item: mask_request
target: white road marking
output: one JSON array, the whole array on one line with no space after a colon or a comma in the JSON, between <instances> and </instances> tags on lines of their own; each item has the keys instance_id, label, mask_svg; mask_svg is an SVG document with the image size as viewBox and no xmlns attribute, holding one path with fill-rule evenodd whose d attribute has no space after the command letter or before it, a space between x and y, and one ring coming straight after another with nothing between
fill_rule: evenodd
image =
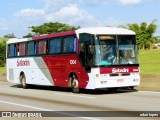
<instances>
[{"instance_id":1,"label":"white road marking","mask_svg":"<svg viewBox=\"0 0 160 120\"><path fill-rule=\"evenodd\" d=\"M38 110L45 111L52 111L54 110L47 109L36 107L25 105L17 103L10 102L6 101L0 101L0 103L3 103L12 105L24 107Z\"/></svg>"},{"instance_id":2,"label":"white road marking","mask_svg":"<svg viewBox=\"0 0 160 120\"><path fill-rule=\"evenodd\" d=\"M57 95L68 96L77 97L86 98L93 99L97 97L84 96L80 95L75 95L67 94L57 93L53 93Z\"/></svg>"},{"instance_id":3,"label":"white road marking","mask_svg":"<svg viewBox=\"0 0 160 120\"><path fill-rule=\"evenodd\" d=\"M160 92L156 91L158 92L154 91L137 91L140 92L147 93L160 94Z\"/></svg>"},{"instance_id":4,"label":"white road marking","mask_svg":"<svg viewBox=\"0 0 160 120\"><path fill-rule=\"evenodd\" d=\"M60 114L70 116L76 117L78 116L73 114L67 113L66 113L54 110L44 108L29 106L30 105L25 105L17 103L10 102L6 101L0 101L0 103L3 103L17 106L29 108L38 110L43 111L53 111ZM91 120L101 120L101 119L89 117L78 117L81 118Z\"/></svg>"}]
</instances>

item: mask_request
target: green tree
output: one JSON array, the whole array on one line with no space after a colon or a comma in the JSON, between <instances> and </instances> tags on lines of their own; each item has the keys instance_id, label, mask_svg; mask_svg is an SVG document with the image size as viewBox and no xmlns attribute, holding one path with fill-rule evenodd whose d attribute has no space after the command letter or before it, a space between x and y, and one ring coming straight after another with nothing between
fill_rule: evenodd
<instances>
[{"instance_id":1,"label":"green tree","mask_svg":"<svg viewBox=\"0 0 160 120\"><path fill-rule=\"evenodd\" d=\"M15 33L10 33L3 36L5 38L15 38L17 37L13 34Z\"/></svg>"},{"instance_id":2,"label":"green tree","mask_svg":"<svg viewBox=\"0 0 160 120\"><path fill-rule=\"evenodd\" d=\"M136 37L138 46L139 49L143 49L150 48L151 50L152 45L155 41L155 37L152 35L156 32L157 28L157 25L155 24L156 20L154 20L149 24L145 23L147 22L143 22L140 24L135 23L133 24L129 24L126 26L118 26L121 27L126 28L131 30L135 32L136 33Z\"/></svg>"},{"instance_id":3,"label":"green tree","mask_svg":"<svg viewBox=\"0 0 160 120\"><path fill-rule=\"evenodd\" d=\"M35 36L31 33L26 34L28 35L23 36L23 38L27 38Z\"/></svg>"},{"instance_id":4,"label":"green tree","mask_svg":"<svg viewBox=\"0 0 160 120\"><path fill-rule=\"evenodd\" d=\"M0 38L0 54L1 52L0 57L0 67L1 67L5 66L6 60L5 61L6 55L6 43L8 39L9 38Z\"/></svg>"},{"instance_id":5,"label":"green tree","mask_svg":"<svg viewBox=\"0 0 160 120\"><path fill-rule=\"evenodd\" d=\"M156 36L154 37L156 41L155 43L160 43L160 36Z\"/></svg>"},{"instance_id":6,"label":"green tree","mask_svg":"<svg viewBox=\"0 0 160 120\"><path fill-rule=\"evenodd\" d=\"M67 24L56 22L55 23L49 22L50 23L45 23L39 26L34 26L28 27L31 29L32 33L30 33L27 35L23 37L31 37L36 35L49 34L54 33L63 32L71 30L75 30L81 27L77 26L79 27L71 26Z\"/></svg>"}]
</instances>

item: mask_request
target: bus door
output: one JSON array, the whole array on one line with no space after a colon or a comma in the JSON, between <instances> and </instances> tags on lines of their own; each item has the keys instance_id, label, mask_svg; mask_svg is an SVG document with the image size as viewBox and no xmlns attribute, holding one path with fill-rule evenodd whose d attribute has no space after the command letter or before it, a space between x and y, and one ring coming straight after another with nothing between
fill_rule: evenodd
<instances>
[{"instance_id":1,"label":"bus door","mask_svg":"<svg viewBox=\"0 0 160 120\"><path fill-rule=\"evenodd\" d=\"M85 67L85 68L87 72L91 72L92 63L93 59L93 54L92 50L93 52L92 48L93 44L93 38L92 40L93 36L91 34L85 33L81 33L79 39L80 37L79 42L79 59L81 63L82 66Z\"/></svg>"}]
</instances>

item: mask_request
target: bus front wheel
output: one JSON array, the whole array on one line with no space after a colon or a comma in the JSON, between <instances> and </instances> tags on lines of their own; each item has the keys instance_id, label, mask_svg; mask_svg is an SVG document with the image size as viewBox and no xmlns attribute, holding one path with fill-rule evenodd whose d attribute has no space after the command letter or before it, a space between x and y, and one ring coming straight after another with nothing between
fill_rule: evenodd
<instances>
[{"instance_id":1,"label":"bus front wheel","mask_svg":"<svg viewBox=\"0 0 160 120\"><path fill-rule=\"evenodd\" d=\"M73 93L79 93L79 84L77 79L75 78L73 79L71 84Z\"/></svg>"}]
</instances>

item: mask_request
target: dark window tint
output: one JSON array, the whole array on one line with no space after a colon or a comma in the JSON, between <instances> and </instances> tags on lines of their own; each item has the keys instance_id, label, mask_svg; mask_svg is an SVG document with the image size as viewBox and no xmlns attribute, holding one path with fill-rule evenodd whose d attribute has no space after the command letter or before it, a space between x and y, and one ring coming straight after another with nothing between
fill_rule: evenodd
<instances>
[{"instance_id":1,"label":"dark window tint","mask_svg":"<svg viewBox=\"0 0 160 120\"><path fill-rule=\"evenodd\" d=\"M54 38L56 39L51 39L49 45L50 43L50 48L49 53L52 54L56 54L61 53L61 38Z\"/></svg>"},{"instance_id":2,"label":"dark window tint","mask_svg":"<svg viewBox=\"0 0 160 120\"><path fill-rule=\"evenodd\" d=\"M92 37L92 35L90 34L85 33L82 33L79 35L81 43L83 40L83 42L87 42L91 41Z\"/></svg>"},{"instance_id":3,"label":"dark window tint","mask_svg":"<svg viewBox=\"0 0 160 120\"><path fill-rule=\"evenodd\" d=\"M12 44L8 46L8 55L9 57L13 57L16 56L16 45L14 44Z\"/></svg>"},{"instance_id":4,"label":"dark window tint","mask_svg":"<svg viewBox=\"0 0 160 120\"><path fill-rule=\"evenodd\" d=\"M28 55L36 55L36 42L34 41L30 42L29 41L27 49Z\"/></svg>"},{"instance_id":5,"label":"dark window tint","mask_svg":"<svg viewBox=\"0 0 160 120\"><path fill-rule=\"evenodd\" d=\"M72 36L67 36L69 37L65 37L63 41L63 53L69 53L76 52L76 38Z\"/></svg>"}]
</instances>

